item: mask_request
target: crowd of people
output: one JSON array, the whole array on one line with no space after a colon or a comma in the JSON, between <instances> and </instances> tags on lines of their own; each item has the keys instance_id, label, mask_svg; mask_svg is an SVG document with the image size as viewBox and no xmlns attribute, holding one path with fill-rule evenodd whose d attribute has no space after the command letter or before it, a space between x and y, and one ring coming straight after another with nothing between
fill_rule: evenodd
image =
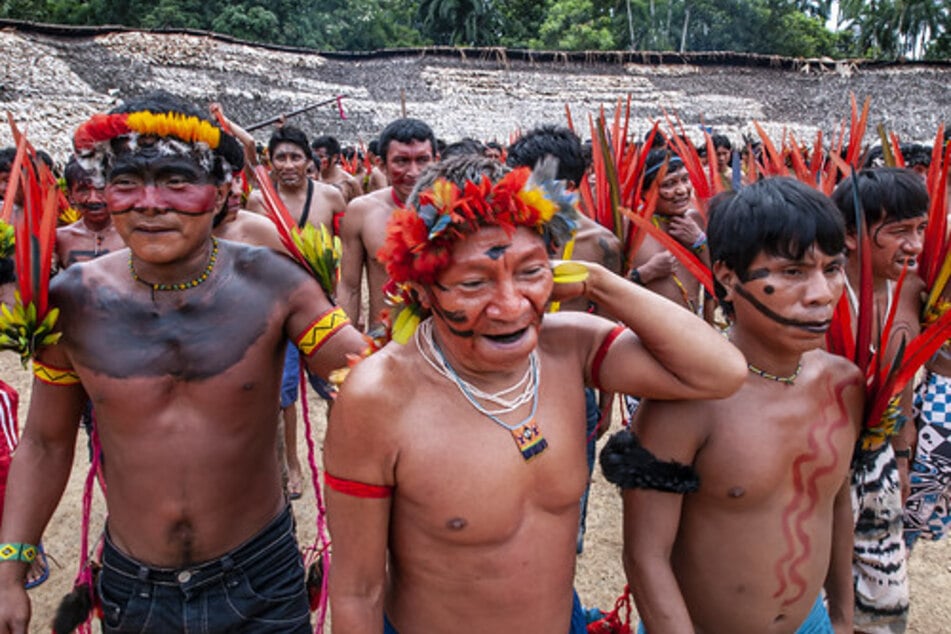
<instances>
[{"instance_id":1,"label":"crowd of people","mask_svg":"<svg viewBox=\"0 0 951 634\"><path fill-rule=\"evenodd\" d=\"M601 469L623 495L623 565L644 633L904 633L910 602L906 561L917 539L942 537L951 523L951 426L948 417L951 353L942 345L914 380L895 387L882 418L871 421L867 372L829 343L830 331L844 332L883 366L900 365L909 342L945 323L924 317L926 296L934 290L940 314L951 301L917 274L934 195L925 180L933 153L908 151L905 167L874 165L885 154L868 150L853 174L842 168L830 192L791 176L754 177L728 137L714 134L687 155L684 140L657 133L642 151L640 208L652 228L634 241L635 222L609 228L596 222L578 194L596 178L590 148L569 128L547 124L518 135L509 146L467 139L445 145L426 122L407 117L391 122L367 148L343 148L336 138L281 123L262 149L214 103L208 111L166 92L132 98L78 126L64 173L66 199L79 218L56 229L55 264L48 291L60 338L34 352L32 398L9 469L0 532L0 632L25 633L32 614L26 586L37 580L41 537L66 487L81 426L90 433L91 456L100 464L108 516L95 557L92 596L105 632L310 632L312 606L291 501L302 496L304 472L296 449L301 376L331 405L323 445L323 480L332 546L323 559L334 633L599 633L613 621L574 592L575 562L584 545L586 504L598 439L616 424L600 456ZM277 202L299 233L308 225L340 237L339 284L329 290L300 266L274 220ZM706 201L695 192L695 159L709 160L708 174L724 192ZM16 306L13 254L3 253L0 303ZM11 148L0 151L0 195L18 174Z\"/></svg>"}]
</instances>

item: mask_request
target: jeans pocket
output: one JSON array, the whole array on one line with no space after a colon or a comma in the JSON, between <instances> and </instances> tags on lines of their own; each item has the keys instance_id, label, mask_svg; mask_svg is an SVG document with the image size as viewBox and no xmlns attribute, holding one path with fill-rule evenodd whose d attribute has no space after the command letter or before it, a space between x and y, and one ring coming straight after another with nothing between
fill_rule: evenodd
<instances>
[{"instance_id":1,"label":"jeans pocket","mask_svg":"<svg viewBox=\"0 0 951 634\"><path fill-rule=\"evenodd\" d=\"M153 594L151 586L136 579L127 579L104 568L97 579L97 590L102 608L102 619L103 631L107 634L136 634L144 631L148 627L153 605Z\"/></svg>"},{"instance_id":2,"label":"jeans pocket","mask_svg":"<svg viewBox=\"0 0 951 634\"><path fill-rule=\"evenodd\" d=\"M299 624L309 622L309 607L305 585L303 564L299 553L295 551L295 559L282 562L274 561L272 566L256 566L254 571L233 570L222 580L226 600L231 610L246 623L284 625Z\"/></svg>"}]
</instances>

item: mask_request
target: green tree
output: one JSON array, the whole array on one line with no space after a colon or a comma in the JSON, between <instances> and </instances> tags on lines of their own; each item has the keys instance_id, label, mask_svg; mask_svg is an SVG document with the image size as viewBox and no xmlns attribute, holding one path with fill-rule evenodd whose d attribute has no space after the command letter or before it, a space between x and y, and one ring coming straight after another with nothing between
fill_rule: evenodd
<instances>
[{"instance_id":1,"label":"green tree","mask_svg":"<svg viewBox=\"0 0 951 634\"><path fill-rule=\"evenodd\" d=\"M423 28L436 43L452 45L496 45L500 34L499 14L491 0L421 0L419 7L419 16Z\"/></svg>"},{"instance_id":2,"label":"green tree","mask_svg":"<svg viewBox=\"0 0 951 634\"><path fill-rule=\"evenodd\" d=\"M615 33L614 8L613 4L600 4L592 0L553 0L548 4L546 15L539 29L538 36L530 41L532 47L564 50L609 50L617 48Z\"/></svg>"}]
</instances>

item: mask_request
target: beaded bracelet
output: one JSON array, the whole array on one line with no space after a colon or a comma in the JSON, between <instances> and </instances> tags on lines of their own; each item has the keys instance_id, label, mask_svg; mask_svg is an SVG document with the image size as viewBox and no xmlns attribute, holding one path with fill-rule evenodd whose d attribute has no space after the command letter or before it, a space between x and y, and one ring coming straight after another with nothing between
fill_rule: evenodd
<instances>
[{"instance_id":1,"label":"beaded bracelet","mask_svg":"<svg viewBox=\"0 0 951 634\"><path fill-rule=\"evenodd\" d=\"M24 543L0 543L0 561L17 561L27 563L33 563L36 559L38 551L37 546Z\"/></svg>"}]
</instances>

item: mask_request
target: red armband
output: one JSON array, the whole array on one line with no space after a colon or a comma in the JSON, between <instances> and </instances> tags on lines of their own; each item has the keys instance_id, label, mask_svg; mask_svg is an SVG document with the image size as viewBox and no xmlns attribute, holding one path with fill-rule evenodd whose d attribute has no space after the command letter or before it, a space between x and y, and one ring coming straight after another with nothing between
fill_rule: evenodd
<instances>
[{"instance_id":1,"label":"red armband","mask_svg":"<svg viewBox=\"0 0 951 634\"><path fill-rule=\"evenodd\" d=\"M355 497L369 499L385 499L392 495L394 487L390 486L373 485L346 479L338 478L325 471L324 476L325 485L337 492Z\"/></svg>"},{"instance_id":2,"label":"red armband","mask_svg":"<svg viewBox=\"0 0 951 634\"><path fill-rule=\"evenodd\" d=\"M593 386L598 390L602 390L600 379L600 372L601 366L608 351L619 335L627 329L625 325L619 324L608 334L602 342L597 351L592 362L591 371L591 377Z\"/></svg>"}]
</instances>

